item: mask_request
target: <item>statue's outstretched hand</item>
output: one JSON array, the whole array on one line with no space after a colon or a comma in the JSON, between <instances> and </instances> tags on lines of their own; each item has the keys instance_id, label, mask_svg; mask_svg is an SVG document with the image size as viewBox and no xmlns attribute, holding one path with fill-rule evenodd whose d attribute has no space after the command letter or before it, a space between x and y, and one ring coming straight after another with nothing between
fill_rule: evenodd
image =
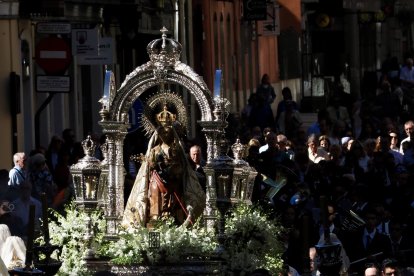
<instances>
[{"instance_id":1,"label":"statue's outstretched hand","mask_svg":"<svg viewBox=\"0 0 414 276\"><path fill-rule=\"evenodd\" d=\"M142 153L138 154L131 155L129 159L132 161L134 161L140 163L141 163L147 159Z\"/></svg>"},{"instance_id":2,"label":"statue's outstretched hand","mask_svg":"<svg viewBox=\"0 0 414 276\"><path fill-rule=\"evenodd\" d=\"M183 226L188 227L193 225L193 212L194 208L190 205L189 205L186 207L187 211L187 217L183 224Z\"/></svg>"}]
</instances>

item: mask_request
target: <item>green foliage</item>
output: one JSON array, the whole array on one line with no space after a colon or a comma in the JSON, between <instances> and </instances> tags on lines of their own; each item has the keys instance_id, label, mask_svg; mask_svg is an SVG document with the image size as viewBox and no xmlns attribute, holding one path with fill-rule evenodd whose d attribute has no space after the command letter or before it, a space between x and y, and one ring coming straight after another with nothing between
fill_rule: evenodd
<instances>
[{"instance_id":1,"label":"green foliage","mask_svg":"<svg viewBox=\"0 0 414 276\"><path fill-rule=\"evenodd\" d=\"M144 264L142 265L171 264L193 259L200 260L207 259L215 253L218 246L217 238L215 234L196 223L192 228L178 227L171 221L166 221L157 225L151 230L140 226L130 227L126 229L121 229L116 241L104 241L105 221L99 211L91 213L91 221L94 228L94 234L93 245L98 256L110 258L112 263L120 265ZM266 268L274 274L280 270L283 264L281 257L283 248L278 238L283 230L277 220L270 220L262 210L245 205L238 205L227 219L225 232L227 236L225 245L226 253L222 255L231 271L251 271L257 268ZM63 264L58 275L87 275L86 263L83 258L87 248L87 244L84 238L87 228L87 214L75 208L73 203L66 208L66 217L54 212L56 219L49 223L51 244L63 246L61 258ZM159 233L159 246L151 249L149 239L150 231Z\"/></svg>"}]
</instances>

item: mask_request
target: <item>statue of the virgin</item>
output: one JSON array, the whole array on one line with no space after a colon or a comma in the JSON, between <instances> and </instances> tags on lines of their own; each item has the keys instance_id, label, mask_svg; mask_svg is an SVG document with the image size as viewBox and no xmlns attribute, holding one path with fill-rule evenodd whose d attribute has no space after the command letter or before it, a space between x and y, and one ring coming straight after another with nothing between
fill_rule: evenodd
<instances>
[{"instance_id":1,"label":"statue of the virgin","mask_svg":"<svg viewBox=\"0 0 414 276\"><path fill-rule=\"evenodd\" d=\"M179 137L182 132L182 125L177 118L177 115L169 111L166 102L157 105L162 105L162 111L158 113L154 114L155 128L149 142L147 151L137 175L125 209L122 224L127 227L132 224L150 227L158 221L171 218L179 225L183 224L188 226L195 222L202 212L205 206L205 195L198 181L196 174L190 165L184 149L182 139ZM151 118L147 118L147 125L152 125ZM157 106L154 104L153 109Z\"/></svg>"}]
</instances>

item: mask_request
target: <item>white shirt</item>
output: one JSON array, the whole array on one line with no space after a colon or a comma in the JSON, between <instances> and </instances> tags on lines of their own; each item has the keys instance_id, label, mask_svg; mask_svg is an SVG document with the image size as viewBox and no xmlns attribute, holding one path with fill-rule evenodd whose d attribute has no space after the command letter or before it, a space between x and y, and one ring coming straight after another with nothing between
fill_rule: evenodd
<instances>
[{"instance_id":1,"label":"white shirt","mask_svg":"<svg viewBox=\"0 0 414 276\"><path fill-rule=\"evenodd\" d=\"M402 145L403 147L403 143L408 141L409 143L410 141L410 137L409 136L407 137L401 141L400 146L400 153L404 155L403 149Z\"/></svg>"},{"instance_id":2,"label":"white shirt","mask_svg":"<svg viewBox=\"0 0 414 276\"><path fill-rule=\"evenodd\" d=\"M308 150L308 154L309 160L315 163L319 163L322 160L329 160L329 154L324 150L320 148L317 149L316 153L313 153L311 149L309 147Z\"/></svg>"},{"instance_id":3,"label":"white shirt","mask_svg":"<svg viewBox=\"0 0 414 276\"><path fill-rule=\"evenodd\" d=\"M261 153L267 150L269 146L270 145L266 144L262 146L259 148L259 153Z\"/></svg>"}]
</instances>

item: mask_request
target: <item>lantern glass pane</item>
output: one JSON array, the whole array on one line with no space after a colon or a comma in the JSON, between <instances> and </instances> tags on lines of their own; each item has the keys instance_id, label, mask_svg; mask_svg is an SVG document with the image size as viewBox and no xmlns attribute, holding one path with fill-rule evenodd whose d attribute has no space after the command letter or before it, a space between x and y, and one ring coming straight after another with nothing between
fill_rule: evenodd
<instances>
[{"instance_id":1,"label":"lantern glass pane","mask_svg":"<svg viewBox=\"0 0 414 276\"><path fill-rule=\"evenodd\" d=\"M85 195L85 199L96 199L97 191L96 191L98 180L97 176L93 175L85 175L84 178Z\"/></svg>"},{"instance_id":2,"label":"lantern glass pane","mask_svg":"<svg viewBox=\"0 0 414 276\"><path fill-rule=\"evenodd\" d=\"M78 199L82 199L83 197L83 190L81 178L79 175L74 175L73 177L75 188L76 198Z\"/></svg>"}]
</instances>

